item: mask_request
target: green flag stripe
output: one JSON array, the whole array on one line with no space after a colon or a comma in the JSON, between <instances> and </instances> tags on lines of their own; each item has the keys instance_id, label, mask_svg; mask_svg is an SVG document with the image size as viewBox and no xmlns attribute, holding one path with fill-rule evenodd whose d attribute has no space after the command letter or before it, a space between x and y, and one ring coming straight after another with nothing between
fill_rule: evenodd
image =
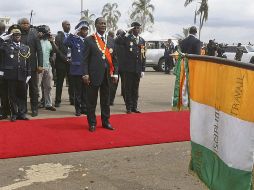
<instances>
[{"instance_id":1,"label":"green flag stripe","mask_svg":"<svg viewBox=\"0 0 254 190\"><path fill-rule=\"evenodd\" d=\"M190 169L197 174L200 179L204 182L209 189L214 190L252 190L252 172L244 171L232 168L226 165L215 153L208 149L198 144L191 142L192 147Z\"/></svg>"}]
</instances>

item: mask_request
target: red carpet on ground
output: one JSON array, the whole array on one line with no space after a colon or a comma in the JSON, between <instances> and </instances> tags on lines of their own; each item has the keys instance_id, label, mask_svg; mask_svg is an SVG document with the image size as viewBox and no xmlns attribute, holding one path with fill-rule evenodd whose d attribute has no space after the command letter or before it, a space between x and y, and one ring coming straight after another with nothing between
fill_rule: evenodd
<instances>
[{"instance_id":1,"label":"red carpet on ground","mask_svg":"<svg viewBox=\"0 0 254 190\"><path fill-rule=\"evenodd\" d=\"M185 111L186 112L160 112L136 114L132 114L112 115L110 119L111 124L117 129L113 131L107 130L101 127L100 117L97 118L97 127L96 131L92 133L88 131L88 126L86 117L78 117L51 119L41 119L26 121L9 122L9 121L0 122L0 159L18 157L40 155L95 150L113 148L145 145L184 141L190 140L189 127L189 112Z\"/></svg>"}]
</instances>

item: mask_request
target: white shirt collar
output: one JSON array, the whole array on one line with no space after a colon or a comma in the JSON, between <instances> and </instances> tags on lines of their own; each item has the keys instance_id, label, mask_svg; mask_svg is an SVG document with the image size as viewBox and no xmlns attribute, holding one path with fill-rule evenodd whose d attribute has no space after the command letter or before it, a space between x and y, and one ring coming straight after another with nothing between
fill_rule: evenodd
<instances>
[{"instance_id":1,"label":"white shirt collar","mask_svg":"<svg viewBox=\"0 0 254 190\"><path fill-rule=\"evenodd\" d=\"M68 37L70 33L68 33L64 32L65 37Z\"/></svg>"},{"instance_id":2,"label":"white shirt collar","mask_svg":"<svg viewBox=\"0 0 254 190\"><path fill-rule=\"evenodd\" d=\"M189 34L189 36L192 36L196 38L196 35L192 34Z\"/></svg>"},{"instance_id":3,"label":"white shirt collar","mask_svg":"<svg viewBox=\"0 0 254 190\"><path fill-rule=\"evenodd\" d=\"M96 31L97 35L101 38L101 37L105 38L103 39L106 40L106 34L104 32L103 36L97 32Z\"/></svg>"}]
</instances>

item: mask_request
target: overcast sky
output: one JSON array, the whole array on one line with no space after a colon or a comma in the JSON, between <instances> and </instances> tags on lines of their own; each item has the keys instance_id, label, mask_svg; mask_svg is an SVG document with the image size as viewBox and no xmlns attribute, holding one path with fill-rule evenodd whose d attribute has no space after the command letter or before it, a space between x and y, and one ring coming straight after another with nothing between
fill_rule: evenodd
<instances>
[{"instance_id":1,"label":"overcast sky","mask_svg":"<svg viewBox=\"0 0 254 190\"><path fill-rule=\"evenodd\" d=\"M218 42L234 43L239 42L246 43L250 42L254 43L254 0L209 0L209 17L202 30L201 36L201 40L206 42L210 39L214 39ZM69 20L73 29L78 22L80 17L81 4L80 0L5 0L1 0L0 7L0 16L7 16L11 17L11 22L16 24L18 18L25 17L29 18L29 14L32 9L35 13L33 20L33 25L45 24L49 25L54 33L58 30L61 30L61 24L62 20ZM197 4L195 3L186 7L184 7L185 0L152 0L152 3L155 7L154 15L155 19L155 23L153 27L153 37L158 38L167 38L176 34L182 34L182 28L193 25L194 11ZM84 9L88 9L97 16L100 16L102 8L107 2L114 3L118 3L122 15L119 22L119 28L126 28L128 20L128 12L130 9L133 0L84 0Z\"/></svg>"}]
</instances>

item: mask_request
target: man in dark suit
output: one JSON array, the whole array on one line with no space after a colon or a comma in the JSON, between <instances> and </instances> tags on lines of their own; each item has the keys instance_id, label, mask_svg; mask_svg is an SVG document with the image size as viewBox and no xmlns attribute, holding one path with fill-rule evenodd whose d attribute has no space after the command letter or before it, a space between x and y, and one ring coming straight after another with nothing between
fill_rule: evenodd
<instances>
[{"instance_id":1,"label":"man in dark suit","mask_svg":"<svg viewBox=\"0 0 254 190\"><path fill-rule=\"evenodd\" d=\"M125 52L125 56L124 63L122 67L122 70L125 74L125 101L127 113L129 114L133 112L136 113L142 113L137 109L138 101L138 94L139 88L140 78L144 76L146 58L145 55L145 40L141 37L139 35L141 28L140 29L141 24L137 22L133 22L131 25L132 28L128 35L124 33L121 36L117 37L116 42L118 46L124 46L123 52L124 50Z\"/></svg>"},{"instance_id":2,"label":"man in dark suit","mask_svg":"<svg viewBox=\"0 0 254 190\"><path fill-rule=\"evenodd\" d=\"M32 117L34 117L38 115L38 100L39 96L38 77L38 73L42 72L43 60L42 50L39 38L38 38L36 30L30 27L30 23L28 19L26 18L21 18L18 22L21 28L21 42L26 45L29 46L31 55L28 60L27 60L31 67L31 79L28 84L29 84L29 92L31 108L32 113Z\"/></svg>"},{"instance_id":3,"label":"man in dark suit","mask_svg":"<svg viewBox=\"0 0 254 190\"><path fill-rule=\"evenodd\" d=\"M0 47L4 52L4 77L8 83L8 93L10 101L11 113L11 121L16 121L16 119L25 120L29 120L26 116L26 84L31 77L31 70L30 65L27 61L30 55L30 48L22 43L21 42L21 33L19 25L14 25L10 27L8 36L1 37L0 42ZM11 38L8 42L3 42L8 39L7 37Z\"/></svg>"},{"instance_id":4,"label":"man in dark suit","mask_svg":"<svg viewBox=\"0 0 254 190\"><path fill-rule=\"evenodd\" d=\"M164 48L165 48L164 54L165 60L165 74L170 74L170 70L173 69L174 63L173 58L171 54L173 54L175 49L174 45L171 39L168 39L168 40Z\"/></svg>"},{"instance_id":5,"label":"man in dark suit","mask_svg":"<svg viewBox=\"0 0 254 190\"><path fill-rule=\"evenodd\" d=\"M4 65L5 67L4 58L4 50L0 50L0 120L6 119L9 114L10 114L9 107L8 93L7 80L5 80L4 75ZM3 36L7 34L5 32L5 28L6 28L4 23L0 22L0 36L3 35Z\"/></svg>"},{"instance_id":6,"label":"man in dark suit","mask_svg":"<svg viewBox=\"0 0 254 190\"><path fill-rule=\"evenodd\" d=\"M109 37L107 38L105 34L106 28L106 20L102 17L100 17L95 20L96 33L88 37L84 41L84 59L83 57L84 71L83 80L87 87L87 117L89 125L89 131L94 132L96 129L96 117L95 113L98 95L98 91L100 91L100 99L101 113L102 127L110 130L114 130L109 121L110 115L110 104L109 100L110 94L109 88L110 80L114 80L115 83L118 77L117 73L116 60L114 46L114 40Z\"/></svg>"},{"instance_id":7,"label":"man in dark suit","mask_svg":"<svg viewBox=\"0 0 254 190\"><path fill-rule=\"evenodd\" d=\"M190 26L189 32L189 36L183 40L181 41L180 46L182 52L184 53L191 54L195 54L200 55L201 51L201 42L200 40L196 38L197 30L198 29L194 26L192 26L191 28Z\"/></svg>"},{"instance_id":8,"label":"man in dark suit","mask_svg":"<svg viewBox=\"0 0 254 190\"><path fill-rule=\"evenodd\" d=\"M70 25L69 21L63 21L62 24L63 31L58 31L57 35L55 39L55 42L58 48L56 54L55 66L56 72L56 90L55 103L55 107L60 107L62 94L62 89L65 76L66 77L68 78L69 84L68 90L69 96L69 100L71 105L75 105L74 104L73 85L69 75L71 59L71 49L67 47L64 43L65 39L70 35Z\"/></svg>"}]
</instances>

